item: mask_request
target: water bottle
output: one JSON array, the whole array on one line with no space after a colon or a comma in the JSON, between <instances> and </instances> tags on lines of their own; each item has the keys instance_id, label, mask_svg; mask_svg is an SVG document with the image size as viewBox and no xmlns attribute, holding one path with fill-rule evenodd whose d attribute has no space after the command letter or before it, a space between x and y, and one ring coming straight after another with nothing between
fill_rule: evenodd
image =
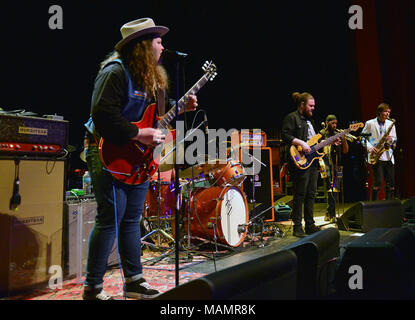
<instances>
[{"instance_id":1,"label":"water bottle","mask_svg":"<svg viewBox=\"0 0 415 320\"><path fill-rule=\"evenodd\" d=\"M89 171L86 171L84 175L83 176L82 180L84 193L85 195L93 193L92 192L92 186L91 177Z\"/></svg>"}]
</instances>

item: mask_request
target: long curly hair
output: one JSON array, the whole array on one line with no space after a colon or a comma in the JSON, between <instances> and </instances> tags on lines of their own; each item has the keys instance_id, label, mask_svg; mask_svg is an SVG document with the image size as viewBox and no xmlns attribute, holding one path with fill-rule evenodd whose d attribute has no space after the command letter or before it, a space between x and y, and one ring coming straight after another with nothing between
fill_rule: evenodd
<instances>
[{"instance_id":1,"label":"long curly hair","mask_svg":"<svg viewBox=\"0 0 415 320\"><path fill-rule=\"evenodd\" d=\"M164 67L155 62L152 49L152 39L146 39L142 40L129 42L122 48L120 52L116 51L111 52L100 64L100 70L110 61L120 58L125 61L126 64L131 76L138 87L146 92L150 100L155 100L157 95L157 89L168 90L169 85L167 73Z\"/></svg>"}]
</instances>

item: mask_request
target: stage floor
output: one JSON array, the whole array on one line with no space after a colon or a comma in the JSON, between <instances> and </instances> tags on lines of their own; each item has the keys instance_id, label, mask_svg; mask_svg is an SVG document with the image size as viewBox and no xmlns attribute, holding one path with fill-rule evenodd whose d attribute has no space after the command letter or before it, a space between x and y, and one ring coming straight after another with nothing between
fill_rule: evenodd
<instances>
[{"instance_id":1,"label":"stage floor","mask_svg":"<svg viewBox=\"0 0 415 320\"><path fill-rule=\"evenodd\" d=\"M248 233L242 245L237 248L232 248L219 245L216 252L213 245L209 245L196 247L192 244L189 251L185 243L179 254L180 259L179 268L179 285L215 272L220 271L275 252L283 250L289 245L301 239L292 236L292 222L288 220L280 223L272 222L266 224L267 231L261 240L260 233L253 235ZM175 288L177 279L174 247L167 248L163 251L155 250L144 246L142 259L144 276L148 282L162 293ZM63 288L52 290L46 284L23 294L15 295L0 299L1 300L81 300L82 296L84 275L82 278L64 278ZM116 260L105 274L104 289L117 299L124 299L122 295L123 279L120 272L118 263ZM324 221L327 203L316 203L314 213L315 223L323 229L330 228L337 228L336 224ZM345 231L339 230L340 236L340 257L347 244L363 234L353 231ZM340 207L337 213L339 217L356 203L347 203Z\"/></svg>"},{"instance_id":2,"label":"stage floor","mask_svg":"<svg viewBox=\"0 0 415 320\"><path fill-rule=\"evenodd\" d=\"M244 244L234 250L225 250L219 245L217 255L212 252L205 253L206 261L194 265L186 268L186 272L192 272L205 274L209 274L267 255L282 250L293 243L301 239L292 235L292 220L282 222L269 224L274 229L276 225L278 231L272 236L264 236L261 242L260 236L251 236L247 235ZM326 203L316 203L314 211L314 219L316 223L321 229L332 228L337 228L337 224L324 221L327 205ZM364 234L353 231L345 231L339 230L340 236L340 253L341 255L346 244ZM349 208L356 203L345 203L344 208L344 212L342 205L337 213L339 217ZM189 254L191 260L191 254L198 255L200 251L196 250ZM175 258L172 254L170 258Z\"/></svg>"}]
</instances>

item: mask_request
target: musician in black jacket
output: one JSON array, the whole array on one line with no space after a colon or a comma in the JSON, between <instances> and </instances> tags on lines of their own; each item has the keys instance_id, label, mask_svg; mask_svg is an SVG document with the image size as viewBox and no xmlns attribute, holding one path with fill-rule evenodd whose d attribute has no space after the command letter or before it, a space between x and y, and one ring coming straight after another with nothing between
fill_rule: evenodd
<instances>
[{"instance_id":1,"label":"musician in black jacket","mask_svg":"<svg viewBox=\"0 0 415 320\"><path fill-rule=\"evenodd\" d=\"M314 161L311 166L304 170L297 168L292 159L288 160L290 177L293 182L293 210L292 215L293 225L293 235L299 237L303 237L307 234L311 234L320 230L315 224L314 217L314 205L319 172L318 165L318 161ZM282 134L282 138L286 145L290 147L293 145L301 147L304 152L308 154L311 150L307 143L317 132L312 118L315 105L315 101L312 95L306 92L302 93L295 92L292 95L297 110L287 115L283 121ZM302 227L302 207L304 203L304 210L305 232Z\"/></svg>"},{"instance_id":2,"label":"musician in black jacket","mask_svg":"<svg viewBox=\"0 0 415 320\"><path fill-rule=\"evenodd\" d=\"M108 258L116 238L125 283L124 296L131 298L151 298L156 296L159 292L151 287L144 278L141 262L140 219L149 185L149 181L137 185L124 183L115 179L108 171L104 170L99 156L98 143L100 137L120 146L124 145L131 139L148 146L158 146L165 138L161 130L150 127L138 127L130 122L138 122L150 104L162 101L159 92L167 90L168 81L167 76L159 64L160 57L164 49L161 37L169 31L167 27L155 25L150 17L132 21L122 26L121 31L123 39L116 44L115 50L102 64L95 81L91 104L91 116L86 125L87 129L85 154L97 203L97 215L89 239L89 245L83 296L84 300L109 300L113 299L103 289L103 280L106 270ZM197 106L197 97L190 94L184 110L193 111Z\"/></svg>"}]
</instances>

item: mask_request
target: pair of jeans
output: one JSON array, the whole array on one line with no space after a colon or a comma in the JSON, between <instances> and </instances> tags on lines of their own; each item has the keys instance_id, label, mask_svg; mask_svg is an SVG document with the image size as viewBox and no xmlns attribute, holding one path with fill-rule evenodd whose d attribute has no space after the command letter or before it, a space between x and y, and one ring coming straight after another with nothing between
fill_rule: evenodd
<instances>
[{"instance_id":1,"label":"pair of jeans","mask_svg":"<svg viewBox=\"0 0 415 320\"><path fill-rule=\"evenodd\" d=\"M304 207L304 216L305 226L308 227L314 225L315 223L313 216L314 212L314 205L317 188L318 177L319 173L317 160L308 169L302 170L295 167L292 168L291 173L293 184L293 206L292 217L294 228L300 228L302 225L302 217L303 205Z\"/></svg>"},{"instance_id":2,"label":"pair of jeans","mask_svg":"<svg viewBox=\"0 0 415 320\"><path fill-rule=\"evenodd\" d=\"M377 163L372 166L373 176L372 196L372 200L377 200L379 191L382 183L383 178L385 178L385 190L386 200L391 200L394 196L394 186L395 182L394 173L395 175L394 164L390 161L383 161L379 160Z\"/></svg>"},{"instance_id":3,"label":"pair of jeans","mask_svg":"<svg viewBox=\"0 0 415 320\"><path fill-rule=\"evenodd\" d=\"M117 217L118 243L119 254L125 279L137 279L142 275L141 254L141 245L140 222L145 199L149 186L149 182L137 185L128 185L114 179L109 172L105 171L99 158L98 147L91 142L86 151L86 159L91 178L97 204L97 213L94 224L89 237L89 243L86 273L85 286L93 288L97 288L102 287L103 280L107 267L107 261L113 247L116 234L116 230L115 217Z\"/></svg>"}]
</instances>

